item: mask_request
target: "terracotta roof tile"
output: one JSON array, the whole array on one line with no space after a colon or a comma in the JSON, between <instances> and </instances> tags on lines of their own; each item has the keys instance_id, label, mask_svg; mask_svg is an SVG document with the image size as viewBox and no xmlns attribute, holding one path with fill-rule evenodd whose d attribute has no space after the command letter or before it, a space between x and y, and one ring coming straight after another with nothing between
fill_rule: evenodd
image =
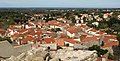
<instances>
[{"instance_id":1,"label":"terracotta roof tile","mask_svg":"<svg viewBox=\"0 0 120 61\"><path fill-rule=\"evenodd\" d=\"M94 41L99 41L99 37L95 36L91 36L91 37L86 36L82 38L84 39L81 40L81 42L85 42Z\"/></svg>"},{"instance_id":2,"label":"terracotta roof tile","mask_svg":"<svg viewBox=\"0 0 120 61\"><path fill-rule=\"evenodd\" d=\"M80 38L82 41L86 38L87 35L81 35Z\"/></svg>"},{"instance_id":3,"label":"terracotta roof tile","mask_svg":"<svg viewBox=\"0 0 120 61\"><path fill-rule=\"evenodd\" d=\"M22 39L21 42L21 44L27 44L28 42L28 40L26 39Z\"/></svg>"},{"instance_id":4,"label":"terracotta roof tile","mask_svg":"<svg viewBox=\"0 0 120 61\"><path fill-rule=\"evenodd\" d=\"M117 42L105 42L103 48L115 46L118 46L119 43Z\"/></svg>"},{"instance_id":5,"label":"terracotta roof tile","mask_svg":"<svg viewBox=\"0 0 120 61\"><path fill-rule=\"evenodd\" d=\"M105 35L103 40L104 42L104 46L102 47L110 47L119 45L119 41L118 43L117 39L115 35L106 35L106 37Z\"/></svg>"},{"instance_id":6,"label":"terracotta roof tile","mask_svg":"<svg viewBox=\"0 0 120 61\"><path fill-rule=\"evenodd\" d=\"M67 29L70 33L77 33L78 32L77 27L74 26Z\"/></svg>"},{"instance_id":7,"label":"terracotta roof tile","mask_svg":"<svg viewBox=\"0 0 120 61\"><path fill-rule=\"evenodd\" d=\"M55 42L54 38L46 38L44 39L45 43L54 43Z\"/></svg>"},{"instance_id":8,"label":"terracotta roof tile","mask_svg":"<svg viewBox=\"0 0 120 61\"><path fill-rule=\"evenodd\" d=\"M19 29L18 32L20 33L22 33L28 30L26 29Z\"/></svg>"},{"instance_id":9,"label":"terracotta roof tile","mask_svg":"<svg viewBox=\"0 0 120 61\"><path fill-rule=\"evenodd\" d=\"M54 25L58 26L63 25L63 24L55 20L51 20L53 21L48 21L48 24L53 25Z\"/></svg>"},{"instance_id":10,"label":"terracotta roof tile","mask_svg":"<svg viewBox=\"0 0 120 61\"><path fill-rule=\"evenodd\" d=\"M60 38L67 38L67 35L63 33L61 33L60 36Z\"/></svg>"},{"instance_id":11,"label":"terracotta roof tile","mask_svg":"<svg viewBox=\"0 0 120 61\"><path fill-rule=\"evenodd\" d=\"M82 24L81 24L82 25L79 27L85 28L89 26Z\"/></svg>"},{"instance_id":12,"label":"terracotta roof tile","mask_svg":"<svg viewBox=\"0 0 120 61\"><path fill-rule=\"evenodd\" d=\"M35 41L35 38L31 35L27 35L25 39L28 41L33 41L31 42Z\"/></svg>"},{"instance_id":13,"label":"terracotta roof tile","mask_svg":"<svg viewBox=\"0 0 120 61\"><path fill-rule=\"evenodd\" d=\"M42 33L42 31L38 31L34 33L37 35L41 35Z\"/></svg>"},{"instance_id":14,"label":"terracotta roof tile","mask_svg":"<svg viewBox=\"0 0 120 61\"><path fill-rule=\"evenodd\" d=\"M58 39L57 40L56 38L55 43L57 43L58 46L64 46L64 39L62 38Z\"/></svg>"},{"instance_id":15,"label":"terracotta roof tile","mask_svg":"<svg viewBox=\"0 0 120 61\"><path fill-rule=\"evenodd\" d=\"M15 34L10 37L13 37L17 38L21 35L19 33L15 33Z\"/></svg>"},{"instance_id":16,"label":"terracotta roof tile","mask_svg":"<svg viewBox=\"0 0 120 61\"><path fill-rule=\"evenodd\" d=\"M89 31L97 32L97 30L95 29L92 29L90 30Z\"/></svg>"},{"instance_id":17,"label":"terracotta roof tile","mask_svg":"<svg viewBox=\"0 0 120 61\"><path fill-rule=\"evenodd\" d=\"M73 39L69 39L65 38L64 41L66 41L70 43L74 43L73 44L77 43L77 41Z\"/></svg>"}]
</instances>

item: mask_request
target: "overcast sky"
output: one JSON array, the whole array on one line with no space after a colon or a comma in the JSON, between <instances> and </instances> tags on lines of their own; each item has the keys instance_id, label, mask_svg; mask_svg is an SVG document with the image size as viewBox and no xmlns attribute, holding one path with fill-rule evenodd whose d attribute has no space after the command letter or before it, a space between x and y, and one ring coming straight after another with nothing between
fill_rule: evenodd
<instances>
[{"instance_id":1,"label":"overcast sky","mask_svg":"<svg viewBox=\"0 0 120 61\"><path fill-rule=\"evenodd\" d=\"M120 8L120 0L0 0L0 7L73 7L77 8L75 7L80 8L82 7L87 8Z\"/></svg>"}]
</instances>

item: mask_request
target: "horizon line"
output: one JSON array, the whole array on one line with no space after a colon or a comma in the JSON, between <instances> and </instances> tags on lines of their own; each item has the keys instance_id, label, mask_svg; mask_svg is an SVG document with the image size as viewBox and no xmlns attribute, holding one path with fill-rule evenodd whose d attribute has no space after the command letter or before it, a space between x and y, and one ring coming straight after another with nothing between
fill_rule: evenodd
<instances>
[{"instance_id":1,"label":"horizon line","mask_svg":"<svg viewBox=\"0 0 120 61\"><path fill-rule=\"evenodd\" d=\"M120 7L34 7L30 6L26 7L18 7L12 6L14 7L0 7L1 8L120 8Z\"/></svg>"},{"instance_id":2,"label":"horizon line","mask_svg":"<svg viewBox=\"0 0 120 61\"><path fill-rule=\"evenodd\" d=\"M31 7L27 6L29 7L0 7L1 8L111 8L120 9L120 7Z\"/></svg>"}]
</instances>

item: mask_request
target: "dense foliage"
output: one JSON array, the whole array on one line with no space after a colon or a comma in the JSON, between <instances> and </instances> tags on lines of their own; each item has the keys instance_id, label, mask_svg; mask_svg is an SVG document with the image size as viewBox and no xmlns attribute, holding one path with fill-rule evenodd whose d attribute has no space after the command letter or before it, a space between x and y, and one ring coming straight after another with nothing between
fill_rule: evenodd
<instances>
[{"instance_id":1,"label":"dense foliage","mask_svg":"<svg viewBox=\"0 0 120 61\"><path fill-rule=\"evenodd\" d=\"M100 58L100 56L105 54L109 51L107 50L101 49L100 46L94 45L91 47L90 46L88 50L92 51L95 50L97 51L97 54Z\"/></svg>"},{"instance_id":2,"label":"dense foliage","mask_svg":"<svg viewBox=\"0 0 120 61\"><path fill-rule=\"evenodd\" d=\"M3 37L5 38L1 37L0 36L0 41L5 41L5 40L9 42L10 43L12 43L11 39L9 38L11 37Z\"/></svg>"},{"instance_id":3,"label":"dense foliage","mask_svg":"<svg viewBox=\"0 0 120 61\"><path fill-rule=\"evenodd\" d=\"M109 59L113 60L114 58L114 56L110 53L108 53L108 59Z\"/></svg>"}]
</instances>

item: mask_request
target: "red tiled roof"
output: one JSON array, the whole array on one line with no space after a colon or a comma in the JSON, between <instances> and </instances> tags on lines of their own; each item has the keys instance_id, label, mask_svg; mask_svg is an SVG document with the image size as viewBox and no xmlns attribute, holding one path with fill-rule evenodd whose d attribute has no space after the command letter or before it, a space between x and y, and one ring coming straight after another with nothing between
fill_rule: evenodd
<instances>
[{"instance_id":1,"label":"red tiled roof","mask_svg":"<svg viewBox=\"0 0 120 61\"><path fill-rule=\"evenodd\" d=\"M105 35L103 40L105 41L103 42L110 42L110 39L118 40L117 39L115 35Z\"/></svg>"},{"instance_id":2,"label":"red tiled roof","mask_svg":"<svg viewBox=\"0 0 120 61\"><path fill-rule=\"evenodd\" d=\"M64 39L62 38L58 39L57 40L56 38L55 43L57 43L58 46L64 46Z\"/></svg>"},{"instance_id":3,"label":"red tiled roof","mask_svg":"<svg viewBox=\"0 0 120 61\"><path fill-rule=\"evenodd\" d=\"M40 30L35 33L37 35L41 35L42 34L42 30L41 32Z\"/></svg>"},{"instance_id":4,"label":"red tiled roof","mask_svg":"<svg viewBox=\"0 0 120 61\"><path fill-rule=\"evenodd\" d=\"M12 35L12 37L19 37L21 35L18 33L14 33L16 34Z\"/></svg>"},{"instance_id":5,"label":"red tiled roof","mask_svg":"<svg viewBox=\"0 0 120 61\"><path fill-rule=\"evenodd\" d=\"M26 39L22 39L21 42L21 44L27 44L28 42L28 40Z\"/></svg>"},{"instance_id":6,"label":"red tiled roof","mask_svg":"<svg viewBox=\"0 0 120 61\"><path fill-rule=\"evenodd\" d=\"M25 39L29 41L35 41L35 38L31 35L27 35L27 37Z\"/></svg>"},{"instance_id":7,"label":"red tiled roof","mask_svg":"<svg viewBox=\"0 0 120 61\"><path fill-rule=\"evenodd\" d=\"M68 38L64 39L64 41L66 41L70 43L73 43L74 44L78 42L73 39L66 39Z\"/></svg>"},{"instance_id":8,"label":"red tiled roof","mask_svg":"<svg viewBox=\"0 0 120 61\"><path fill-rule=\"evenodd\" d=\"M116 46L120 43L116 42L105 42L103 48L108 47Z\"/></svg>"},{"instance_id":9,"label":"red tiled roof","mask_svg":"<svg viewBox=\"0 0 120 61\"><path fill-rule=\"evenodd\" d=\"M55 20L51 20L53 21L48 21L48 24L53 25L60 26L58 25L63 25L63 24Z\"/></svg>"},{"instance_id":10,"label":"red tiled roof","mask_svg":"<svg viewBox=\"0 0 120 61\"><path fill-rule=\"evenodd\" d=\"M67 38L67 35L63 33L61 33L60 36L60 38Z\"/></svg>"},{"instance_id":11,"label":"red tiled roof","mask_svg":"<svg viewBox=\"0 0 120 61\"><path fill-rule=\"evenodd\" d=\"M67 29L70 33L77 33L78 32L77 27L74 26Z\"/></svg>"},{"instance_id":12,"label":"red tiled roof","mask_svg":"<svg viewBox=\"0 0 120 61\"><path fill-rule=\"evenodd\" d=\"M38 35L38 36L42 34L42 30L36 30L36 31L33 29L28 29L28 32L25 34L29 34L35 36L33 35Z\"/></svg>"},{"instance_id":13,"label":"red tiled roof","mask_svg":"<svg viewBox=\"0 0 120 61\"><path fill-rule=\"evenodd\" d=\"M22 33L28 30L26 29L19 29L18 32L20 33Z\"/></svg>"},{"instance_id":14,"label":"red tiled roof","mask_svg":"<svg viewBox=\"0 0 120 61\"><path fill-rule=\"evenodd\" d=\"M114 35L106 35L106 37L105 35L103 39L104 43L104 46L102 47L110 47L119 45L119 43L120 42L116 41L113 40L117 40L116 36ZM113 41L111 41L109 40L112 39Z\"/></svg>"},{"instance_id":15,"label":"red tiled roof","mask_svg":"<svg viewBox=\"0 0 120 61\"><path fill-rule=\"evenodd\" d=\"M82 41L86 38L87 35L81 35L80 38Z\"/></svg>"},{"instance_id":16,"label":"red tiled roof","mask_svg":"<svg viewBox=\"0 0 120 61\"><path fill-rule=\"evenodd\" d=\"M89 26L82 24L81 24L82 25L79 27L85 28Z\"/></svg>"},{"instance_id":17,"label":"red tiled roof","mask_svg":"<svg viewBox=\"0 0 120 61\"><path fill-rule=\"evenodd\" d=\"M94 29L90 29L92 30L88 30L91 31L96 32L98 30Z\"/></svg>"},{"instance_id":18,"label":"red tiled roof","mask_svg":"<svg viewBox=\"0 0 120 61\"><path fill-rule=\"evenodd\" d=\"M37 40L35 41L42 43L42 38L40 37L34 39Z\"/></svg>"},{"instance_id":19,"label":"red tiled roof","mask_svg":"<svg viewBox=\"0 0 120 61\"><path fill-rule=\"evenodd\" d=\"M55 42L54 38L46 38L44 39L45 43L54 43Z\"/></svg>"},{"instance_id":20,"label":"red tiled roof","mask_svg":"<svg viewBox=\"0 0 120 61\"><path fill-rule=\"evenodd\" d=\"M88 37L87 36L85 37L81 40L81 42L85 42L94 41L99 41L99 38L96 36L94 36Z\"/></svg>"},{"instance_id":21,"label":"red tiled roof","mask_svg":"<svg viewBox=\"0 0 120 61\"><path fill-rule=\"evenodd\" d=\"M35 35L35 31L32 29L30 30L28 30L27 34L34 35Z\"/></svg>"}]
</instances>

